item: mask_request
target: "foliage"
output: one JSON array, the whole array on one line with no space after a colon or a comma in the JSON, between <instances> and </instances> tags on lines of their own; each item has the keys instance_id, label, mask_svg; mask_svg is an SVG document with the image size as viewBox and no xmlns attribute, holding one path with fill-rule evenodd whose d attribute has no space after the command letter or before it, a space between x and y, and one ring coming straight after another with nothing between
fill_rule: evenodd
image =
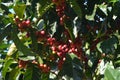
<instances>
[{"instance_id":1,"label":"foliage","mask_svg":"<svg viewBox=\"0 0 120 80\"><path fill-rule=\"evenodd\" d=\"M0 58L0 68L3 80L103 80L101 79L110 80L119 80L120 72L119 67L120 69L120 23L119 25L120 19L120 4L119 0L88 0L0 0Z\"/></svg>"}]
</instances>

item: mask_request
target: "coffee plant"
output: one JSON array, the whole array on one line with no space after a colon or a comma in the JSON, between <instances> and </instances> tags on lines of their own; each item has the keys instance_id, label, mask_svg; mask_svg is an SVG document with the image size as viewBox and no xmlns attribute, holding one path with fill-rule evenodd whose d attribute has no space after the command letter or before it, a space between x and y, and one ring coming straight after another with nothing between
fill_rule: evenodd
<instances>
[{"instance_id":1,"label":"coffee plant","mask_svg":"<svg viewBox=\"0 0 120 80\"><path fill-rule=\"evenodd\" d=\"M0 0L0 80L120 80L120 0Z\"/></svg>"}]
</instances>

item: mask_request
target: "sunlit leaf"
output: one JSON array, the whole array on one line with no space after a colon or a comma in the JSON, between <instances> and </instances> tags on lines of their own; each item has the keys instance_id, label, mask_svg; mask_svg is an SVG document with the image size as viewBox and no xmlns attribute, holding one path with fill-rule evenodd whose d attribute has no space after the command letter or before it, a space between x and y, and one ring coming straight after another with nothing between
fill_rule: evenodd
<instances>
[{"instance_id":1,"label":"sunlit leaf","mask_svg":"<svg viewBox=\"0 0 120 80\"><path fill-rule=\"evenodd\" d=\"M56 22L51 25L52 26L51 29L51 33L53 36L56 31L57 23Z\"/></svg>"},{"instance_id":2,"label":"sunlit leaf","mask_svg":"<svg viewBox=\"0 0 120 80\"><path fill-rule=\"evenodd\" d=\"M38 9L39 11L39 16L43 16L53 5L53 3L49 3L47 2L46 4ZM46 1L47 1L48 0L46 0Z\"/></svg>"},{"instance_id":3,"label":"sunlit leaf","mask_svg":"<svg viewBox=\"0 0 120 80\"><path fill-rule=\"evenodd\" d=\"M109 2L113 2L114 3L120 0L106 0Z\"/></svg>"},{"instance_id":4,"label":"sunlit leaf","mask_svg":"<svg viewBox=\"0 0 120 80\"><path fill-rule=\"evenodd\" d=\"M17 80L19 78L20 72L21 69L17 67L11 71L9 76L9 80Z\"/></svg>"},{"instance_id":5,"label":"sunlit leaf","mask_svg":"<svg viewBox=\"0 0 120 80\"><path fill-rule=\"evenodd\" d=\"M3 66L2 73L2 77L5 78L7 72L10 66L14 61L13 59L10 59L6 60Z\"/></svg>"},{"instance_id":6,"label":"sunlit leaf","mask_svg":"<svg viewBox=\"0 0 120 80\"><path fill-rule=\"evenodd\" d=\"M22 3L16 3L16 4L13 9L14 9L15 12L18 17L19 15L19 18L23 18L24 13L26 8L26 5Z\"/></svg>"},{"instance_id":7,"label":"sunlit leaf","mask_svg":"<svg viewBox=\"0 0 120 80\"><path fill-rule=\"evenodd\" d=\"M14 42L18 50L20 51L25 55L36 55L34 54L33 53L33 52L21 42L17 35L17 32L15 28L11 33L12 35L13 42Z\"/></svg>"},{"instance_id":8,"label":"sunlit leaf","mask_svg":"<svg viewBox=\"0 0 120 80\"><path fill-rule=\"evenodd\" d=\"M8 56L10 56L16 52L17 50L17 49L14 43L13 42L9 48L9 49L7 53Z\"/></svg>"},{"instance_id":9,"label":"sunlit leaf","mask_svg":"<svg viewBox=\"0 0 120 80\"><path fill-rule=\"evenodd\" d=\"M105 77L105 80L119 80L120 78L120 70L119 69L115 69L113 68L109 65L108 65L105 71L105 75L104 73Z\"/></svg>"},{"instance_id":10,"label":"sunlit leaf","mask_svg":"<svg viewBox=\"0 0 120 80\"><path fill-rule=\"evenodd\" d=\"M42 19L40 20L39 20L37 24L38 30L42 30L44 27L44 20Z\"/></svg>"}]
</instances>

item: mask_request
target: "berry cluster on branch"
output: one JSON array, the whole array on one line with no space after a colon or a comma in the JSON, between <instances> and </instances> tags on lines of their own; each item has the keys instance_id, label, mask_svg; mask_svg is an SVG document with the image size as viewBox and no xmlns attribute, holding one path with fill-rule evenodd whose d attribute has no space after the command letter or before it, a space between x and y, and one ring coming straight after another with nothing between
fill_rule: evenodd
<instances>
[{"instance_id":1,"label":"berry cluster on branch","mask_svg":"<svg viewBox=\"0 0 120 80\"><path fill-rule=\"evenodd\" d=\"M69 18L70 17L66 16L65 12L66 8L66 1L64 0L52 0L52 1L56 6L56 10L57 14L60 18L60 24L63 25L65 21L65 20Z\"/></svg>"},{"instance_id":2,"label":"berry cluster on branch","mask_svg":"<svg viewBox=\"0 0 120 80\"><path fill-rule=\"evenodd\" d=\"M19 18L15 18L15 23L17 24L18 28L21 32L25 31L29 28L33 28L31 26L31 23L29 19L27 20L20 20Z\"/></svg>"},{"instance_id":3,"label":"berry cluster on branch","mask_svg":"<svg viewBox=\"0 0 120 80\"><path fill-rule=\"evenodd\" d=\"M44 30L36 30L34 34L34 35L37 39L37 42L40 43L44 44L44 45L49 47L49 48L53 53L57 55L59 60L55 62L58 64L58 69L61 69L63 64L64 64L64 63L66 59L66 54L72 53L76 55L77 55L78 58L84 60L84 57L82 53L83 53L82 50L82 39L79 37L77 37L73 42L70 38L70 36L67 30L64 31L63 34L66 35L67 39L66 41L62 40L58 40L54 37L51 37L50 34L46 33L46 31ZM32 36L28 33L30 33L29 30L26 29L32 28L30 23L32 23L28 20L24 20L20 21L18 18L15 20L19 30L22 32L23 31L27 31L28 35L27 33L27 37L28 37ZM44 70L44 67L43 69L44 65L42 66L40 63L39 67L44 71L42 72L47 72L45 71L51 69L47 67L46 69L46 66ZM24 64L23 66L24 68L27 63L23 61L20 61L20 64Z\"/></svg>"},{"instance_id":4,"label":"berry cluster on branch","mask_svg":"<svg viewBox=\"0 0 120 80\"><path fill-rule=\"evenodd\" d=\"M22 69L25 69L27 66L28 65L32 63L33 64L37 65L40 70L44 73L49 73L50 71L50 67L46 64L39 64L37 61L33 60L32 62L30 61L18 60L18 67Z\"/></svg>"}]
</instances>

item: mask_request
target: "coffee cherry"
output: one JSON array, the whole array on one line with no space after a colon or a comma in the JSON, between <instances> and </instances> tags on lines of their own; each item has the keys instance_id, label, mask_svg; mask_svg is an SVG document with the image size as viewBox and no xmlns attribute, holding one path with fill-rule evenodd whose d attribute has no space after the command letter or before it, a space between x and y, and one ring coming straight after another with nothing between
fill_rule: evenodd
<instances>
[{"instance_id":1,"label":"coffee cherry","mask_svg":"<svg viewBox=\"0 0 120 80\"><path fill-rule=\"evenodd\" d=\"M27 21L22 21L22 23L21 23L24 29L25 28L29 28L30 26L30 20L25 20Z\"/></svg>"},{"instance_id":2,"label":"coffee cherry","mask_svg":"<svg viewBox=\"0 0 120 80\"><path fill-rule=\"evenodd\" d=\"M104 57L107 55L104 53L102 53L101 56Z\"/></svg>"},{"instance_id":3,"label":"coffee cherry","mask_svg":"<svg viewBox=\"0 0 120 80\"><path fill-rule=\"evenodd\" d=\"M34 64L38 64L38 62L34 60L31 62Z\"/></svg>"},{"instance_id":4,"label":"coffee cherry","mask_svg":"<svg viewBox=\"0 0 120 80\"><path fill-rule=\"evenodd\" d=\"M17 26L18 24L18 29L22 32L29 28L31 28L31 25L30 20L25 20L23 21L18 23Z\"/></svg>"},{"instance_id":5,"label":"coffee cherry","mask_svg":"<svg viewBox=\"0 0 120 80\"><path fill-rule=\"evenodd\" d=\"M53 54L49 56L50 61L55 61L56 58Z\"/></svg>"},{"instance_id":6,"label":"coffee cherry","mask_svg":"<svg viewBox=\"0 0 120 80\"><path fill-rule=\"evenodd\" d=\"M102 60L100 58L98 61L98 64L100 64Z\"/></svg>"},{"instance_id":7,"label":"coffee cherry","mask_svg":"<svg viewBox=\"0 0 120 80\"><path fill-rule=\"evenodd\" d=\"M51 46L51 50L56 52L57 48L55 46Z\"/></svg>"},{"instance_id":8,"label":"coffee cherry","mask_svg":"<svg viewBox=\"0 0 120 80\"><path fill-rule=\"evenodd\" d=\"M65 16L65 11L66 7L65 0L52 0L53 3L56 4L56 10L57 14L60 18L60 24L63 25L65 20L66 19L67 19Z\"/></svg>"},{"instance_id":9,"label":"coffee cherry","mask_svg":"<svg viewBox=\"0 0 120 80\"><path fill-rule=\"evenodd\" d=\"M62 45L59 45L58 48L59 51L62 51Z\"/></svg>"},{"instance_id":10,"label":"coffee cherry","mask_svg":"<svg viewBox=\"0 0 120 80\"><path fill-rule=\"evenodd\" d=\"M50 45L51 45L55 44L56 40L55 38L51 38L51 37L47 39L47 43Z\"/></svg>"},{"instance_id":11,"label":"coffee cherry","mask_svg":"<svg viewBox=\"0 0 120 80\"><path fill-rule=\"evenodd\" d=\"M55 5L59 0L52 0L52 1Z\"/></svg>"},{"instance_id":12,"label":"coffee cherry","mask_svg":"<svg viewBox=\"0 0 120 80\"><path fill-rule=\"evenodd\" d=\"M58 62L58 69L61 70L66 59L64 56L63 58L61 58Z\"/></svg>"},{"instance_id":13,"label":"coffee cherry","mask_svg":"<svg viewBox=\"0 0 120 80\"><path fill-rule=\"evenodd\" d=\"M45 35L45 31L43 30L39 32L41 33L40 34L44 36Z\"/></svg>"},{"instance_id":14,"label":"coffee cherry","mask_svg":"<svg viewBox=\"0 0 120 80\"><path fill-rule=\"evenodd\" d=\"M38 66L41 70L43 73L47 73L50 72L50 67L46 65L48 64L39 64Z\"/></svg>"},{"instance_id":15,"label":"coffee cherry","mask_svg":"<svg viewBox=\"0 0 120 80\"><path fill-rule=\"evenodd\" d=\"M39 31L36 31L36 36L39 37L45 37L45 31L43 30Z\"/></svg>"},{"instance_id":16,"label":"coffee cherry","mask_svg":"<svg viewBox=\"0 0 120 80\"><path fill-rule=\"evenodd\" d=\"M15 23L18 24L21 22L19 18L17 18L19 17L15 18Z\"/></svg>"},{"instance_id":17,"label":"coffee cherry","mask_svg":"<svg viewBox=\"0 0 120 80\"><path fill-rule=\"evenodd\" d=\"M57 54L59 57L63 57L63 54L65 54L61 52L57 52Z\"/></svg>"},{"instance_id":18,"label":"coffee cherry","mask_svg":"<svg viewBox=\"0 0 120 80\"><path fill-rule=\"evenodd\" d=\"M25 68L28 62L28 61L19 60L18 63L18 67L21 68Z\"/></svg>"}]
</instances>

